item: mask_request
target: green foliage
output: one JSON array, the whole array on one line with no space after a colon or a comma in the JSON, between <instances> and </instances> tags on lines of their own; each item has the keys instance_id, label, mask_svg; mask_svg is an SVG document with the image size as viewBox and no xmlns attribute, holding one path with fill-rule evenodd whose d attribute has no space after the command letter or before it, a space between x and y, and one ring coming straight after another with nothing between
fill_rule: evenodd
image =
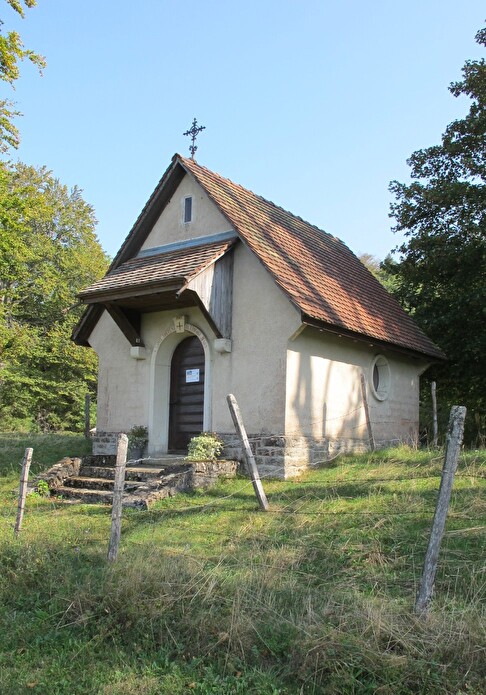
<instances>
[{"instance_id":1,"label":"green foliage","mask_svg":"<svg viewBox=\"0 0 486 695\"><path fill-rule=\"evenodd\" d=\"M385 270L395 278L394 293L424 331L447 353L450 362L428 370L424 385L426 398L431 380L437 380L445 412L452 403L467 405L469 413L466 423L468 441L474 441L486 435L485 429L477 430L475 425L484 421L486 414L486 363L484 359L486 352L486 169L486 62L482 60L467 61L463 69L463 79L451 85L450 90L454 96L467 96L471 101L468 115L447 125L441 144L413 153L408 162L411 168L412 184L392 182L389 188L396 198L390 209L396 221L395 231L405 232L406 241L399 249L401 256L399 262L385 261ZM477 43L486 46L486 28L476 34Z\"/></svg>"},{"instance_id":2,"label":"green foliage","mask_svg":"<svg viewBox=\"0 0 486 695\"><path fill-rule=\"evenodd\" d=\"M199 435L191 439L188 446L188 453L187 460L192 461L214 461L218 458L222 451L225 443L214 433L210 432L204 432Z\"/></svg>"},{"instance_id":3,"label":"green foliage","mask_svg":"<svg viewBox=\"0 0 486 695\"><path fill-rule=\"evenodd\" d=\"M138 425L132 427L128 433L129 445L132 447L143 447L148 441L148 430L146 426Z\"/></svg>"},{"instance_id":4,"label":"green foliage","mask_svg":"<svg viewBox=\"0 0 486 695\"><path fill-rule=\"evenodd\" d=\"M20 76L19 62L26 60L35 65L41 73L46 64L44 57L25 47L18 33L14 31L10 31L5 34L1 33L2 22L0 19L0 79L14 87L14 83ZM13 119L21 114L14 109L14 104L9 100L3 98L0 102L0 152L6 152L10 147L17 148L20 141L18 129L13 123ZM23 5L31 9L36 4L35 0L11 0L6 0L8 4L14 10L23 18L26 14Z\"/></svg>"},{"instance_id":5,"label":"green foliage","mask_svg":"<svg viewBox=\"0 0 486 695\"><path fill-rule=\"evenodd\" d=\"M39 480L36 485L36 492L39 496L44 497L48 497L50 496L50 492L48 484L45 480Z\"/></svg>"},{"instance_id":6,"label":"green foliage","mask_svg":"<svg viewBox=\"0 0 486 695\"><path fill-rule=\"evenodd\" d=\"M83 200L79 189L68 190L44 168L37 169L20 163L14 165L0 163L0 423L1 429L48 430L83 428L84 419L84 398L87 390L95 396L97 365L94 353L75 346L69 337L82 311L76 299L76 292L104 274L107 261L94 233L96 222L92 208Z\"/></svg>"},{"instance_id":7,"label":"green foliage","mask_svg":"<svg viewBox=\"0 0 486 695\"><path fill-rule=\"evenodd\" d=\"M359 259L363 264L388 291L393 293L396 288L395 276L388 271L388 265L391 260L391 256L388 254L383 263L376 257L368 253L364 253L359 256Z\"/></svg>"},{"instance_id":8,"label":"green foliage","mask_svg":"<svg viewBox=\"0 0 486 695\"><path fill-rule=\"evenodd\" d=\"M297 480L264 482L272 513L258 513L251 480L229 480L212 489L161 500L148 511L124 510L120 553L116 563L106 562L107 541L110 533L111 509L102 506L65 504L56 500L29 496L20 538L12 538L18 500L11 492L18 484L18 475L0 480L0 687L2 693L176 695L190 693L228 695L340 695L381 693L391 695L481 695L486 675L485 650L484 518L486 510L486 452L464 452L461 456L440 556L434 596L428 620L418 620L412 609L436 500L443 454L404 447L337 459Z\"/></svg>"}]
</instances>

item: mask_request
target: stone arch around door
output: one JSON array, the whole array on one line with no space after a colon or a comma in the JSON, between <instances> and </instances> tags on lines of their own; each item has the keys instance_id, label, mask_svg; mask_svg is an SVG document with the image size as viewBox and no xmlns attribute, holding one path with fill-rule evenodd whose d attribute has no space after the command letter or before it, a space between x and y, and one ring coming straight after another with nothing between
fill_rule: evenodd
<instances>
[{"instance_id":1,"label":"stone arch around door","mask_svg":"<svg viewBox=\"0 0 486 695\"><path fill-rule=\"evenodd\" d=\"M204 366L205 372L203 418L203 430L211 430L211 358L209 342L204 333L196 325L185 323L176 329L177 320L174 320L162 334L153 349L151 358L150 373L149 432L149 454L162 454L168 452L170 385L170 372L172 357L177 346L186 338L193 336L197 336L204 350Z\"/></svg>"}]
</instances>

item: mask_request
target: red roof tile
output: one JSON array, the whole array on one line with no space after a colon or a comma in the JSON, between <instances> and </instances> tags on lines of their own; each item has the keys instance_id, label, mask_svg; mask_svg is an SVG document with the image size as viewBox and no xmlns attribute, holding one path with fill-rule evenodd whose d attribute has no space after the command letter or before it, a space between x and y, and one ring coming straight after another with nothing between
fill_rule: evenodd
<instances>
[{"instance_id":1,"label":"red roof tile","mask_svg":"<svg viewBox=\"0 0 486 695\"><path fill-rule=\"evenodd\" d=\"M440 359L444 358L442 351L423 333L397 302L342 241L231 181L222 177L191 160L177 156L183 167L190 172L234 227L235 231L257 256L296 307L306 316L323 324L371 338Z\"/></svg>"},{"instance_id":2,"label":"red roof tile","mask_svg":"<svg viewBox=\"0 0 486 695\"><path fill-rule=\"evenodd\" d=\"M129 290L133 291L155 287L162 286L168 283L178 283L181 287L210 264L214 262L224 254L235 241L227 240L146 256L133 258L110 270L106 276L78 294L79 297L86 302L95 301L103 296L114 295L118 292Z\"/></svg>"}]
</instances>

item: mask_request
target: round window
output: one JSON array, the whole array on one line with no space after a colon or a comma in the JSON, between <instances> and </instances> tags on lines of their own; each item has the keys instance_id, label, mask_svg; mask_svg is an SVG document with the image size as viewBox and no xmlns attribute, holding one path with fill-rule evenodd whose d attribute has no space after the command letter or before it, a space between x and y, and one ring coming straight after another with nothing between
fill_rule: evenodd
<instances>
[{"instance_id":1,"label":"round window","mask_svg":"<svg viewBox=\"0 0 486 695\"><path fill-rule=\"evenodd\" d=\"M371 383L373 395L379 400L382 401L388 397L390 385L390 368L387 360L383 355L379 355L374 358L371 367Z\"/></svg>"}]
</instances>

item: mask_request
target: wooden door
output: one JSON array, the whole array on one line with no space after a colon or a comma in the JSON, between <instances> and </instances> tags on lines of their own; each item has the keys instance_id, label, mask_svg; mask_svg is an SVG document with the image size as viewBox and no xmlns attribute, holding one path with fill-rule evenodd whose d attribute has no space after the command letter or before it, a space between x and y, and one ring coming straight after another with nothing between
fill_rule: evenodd
<instances>
[{"instance_id":1,"label":"wooden door","mask_svg":"<svg viewBox=\"0 0 486 695\"><path fill-rule=\"evenodd\" d=\"M170 393L169 432L169 451L186 451L189 440L203 430L204 390L204 351L201 343L196 336L184 339L175 349L171 363Z\"/></svg>"}]
</instances>

